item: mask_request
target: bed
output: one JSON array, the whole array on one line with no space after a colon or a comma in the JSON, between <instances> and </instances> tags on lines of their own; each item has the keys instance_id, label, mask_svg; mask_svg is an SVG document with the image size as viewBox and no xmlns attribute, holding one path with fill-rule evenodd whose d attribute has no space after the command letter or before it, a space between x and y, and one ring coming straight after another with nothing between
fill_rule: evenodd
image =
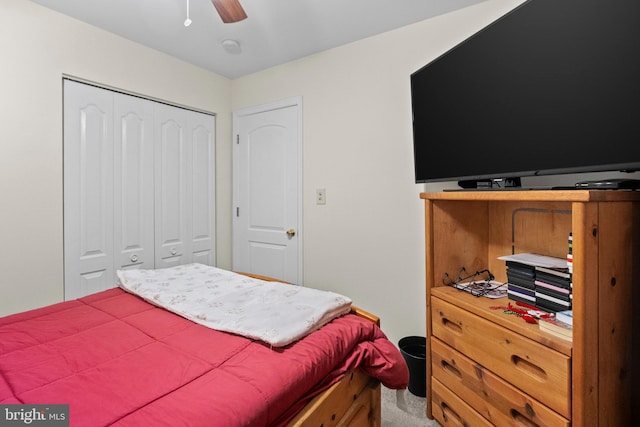
<instances>
[{"instance_id":1,"label":"bed","mask_svg":"<svg viewBox=\"0 0 640 427\"><path fill-rule=\"evenodd\" d=\"M380 402L381 384L393 389L405 389L409 380L408 369L399 351L380 329L378 317L349 304L348 310L306 325L307 332L289 342L272 333L274 328L265 328L271 335L265 339L212 328L206 325L211 316L199 313L192 319L174 307L164 307L155 300L163 298L159 292L138 294L122 285L74 300L0 318L0 404L67 404L70 426L281 426L324 425L380 426ZM232 274L255 289L278 284L292 290L309 288L273 283L265 277L223 271L223 275ZM272 304L280 313L294 311L295 304ZM254 310L225 306L227 311L243 313ZM173 283L165 280L158 285L174 290ZM183 302L185 293L167 299ZM262 323L269 324L269 317L281 314L266 314ZM184 281L191 287L191 278Z\"/></svg>"}]
</instances>

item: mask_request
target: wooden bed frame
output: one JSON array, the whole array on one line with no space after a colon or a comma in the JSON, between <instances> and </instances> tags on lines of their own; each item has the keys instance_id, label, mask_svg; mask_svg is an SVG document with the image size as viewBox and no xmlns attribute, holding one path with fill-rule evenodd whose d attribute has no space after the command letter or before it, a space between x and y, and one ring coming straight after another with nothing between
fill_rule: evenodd
<instances>
[{"instance_id":1,"label":"wooden bed frame","mask_svg":"<svg viewBox=\"0 0 640 427\"><path fill-rule=\"evenodd\" d=\"M317 396L304 407L288 425L290 427L315 426L331 427L335 426L370 427L381 427L381 385L378 380L369 376L359 369L350 372L343 378L328 389ZM352 306L351 313L371 321L380 327L380 321L379 317L359 308ZM281 281L269 277L243 272L236 273L267 281Z\"/></svg>"}]
</instances>

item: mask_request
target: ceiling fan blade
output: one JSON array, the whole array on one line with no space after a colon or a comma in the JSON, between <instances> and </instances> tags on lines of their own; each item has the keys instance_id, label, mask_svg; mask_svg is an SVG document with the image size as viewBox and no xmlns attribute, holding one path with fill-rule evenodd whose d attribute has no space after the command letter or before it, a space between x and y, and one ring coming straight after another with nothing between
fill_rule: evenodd
<instances>
[{"instance_id":1,"label":"ceiling fan blade","mask_svg":"<svg viewBox=\"0 0 640 427\"><path fill-rule=\"evenodd\" d=\"M232 23L237 22L243 20L247 18L247 16L239 1L240 0L211 0L221 18L224 23Z\"/></svg>"}]
</instances>

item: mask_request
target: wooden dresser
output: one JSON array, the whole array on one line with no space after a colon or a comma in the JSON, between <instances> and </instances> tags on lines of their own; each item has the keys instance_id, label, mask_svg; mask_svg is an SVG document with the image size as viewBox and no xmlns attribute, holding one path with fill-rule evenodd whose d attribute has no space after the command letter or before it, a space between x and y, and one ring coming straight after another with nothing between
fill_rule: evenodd
<instances>
[{"instance_id":1,"label":"wooden dresser","mask_svg":"<svg viewBox=\"0 0 640 427\"><path fill-rule=\"evenodd\" d=\"M640 384L640 320L640 192L601 190L523 190L519 191L458 191L420 194L425 203L427 327L427 417L436 419L444 426L516 425L521 426L627 426L640 416L635 384ZM477 297L447 285L463 266L467 273L489 268L498 281L506 282L506 265L498 257L515 253L532 253L567 258L569 232L573 234L573 341L567 341L540 330L538 326L495 307L507 305L510 300Z\"/></svg>"}]
</instances>

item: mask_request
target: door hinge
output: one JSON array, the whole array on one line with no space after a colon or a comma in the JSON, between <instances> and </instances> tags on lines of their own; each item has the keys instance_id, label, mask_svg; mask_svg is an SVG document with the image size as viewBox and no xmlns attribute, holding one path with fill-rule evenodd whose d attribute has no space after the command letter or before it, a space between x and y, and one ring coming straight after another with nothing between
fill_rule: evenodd
<instances>
[{"instance_id":1,"label":"door hinge","mask_svg":"<svg viewBox=\"0 0 640 427\"><path fill-rule=\"evenodd\" d=\"M240 140L239 142L239 134L237 134L236 137L236 144L239 144Z\"/></svg>"},{"instance_id":2,"label":"door hinge","mask_svg":"<svg viewBox=\"0 0 640 427\"><path fill-rule=\"evenodd\" d=\"M236 216L239 217L239 207L236 207Z\"/></svg>"}]
</instances>

